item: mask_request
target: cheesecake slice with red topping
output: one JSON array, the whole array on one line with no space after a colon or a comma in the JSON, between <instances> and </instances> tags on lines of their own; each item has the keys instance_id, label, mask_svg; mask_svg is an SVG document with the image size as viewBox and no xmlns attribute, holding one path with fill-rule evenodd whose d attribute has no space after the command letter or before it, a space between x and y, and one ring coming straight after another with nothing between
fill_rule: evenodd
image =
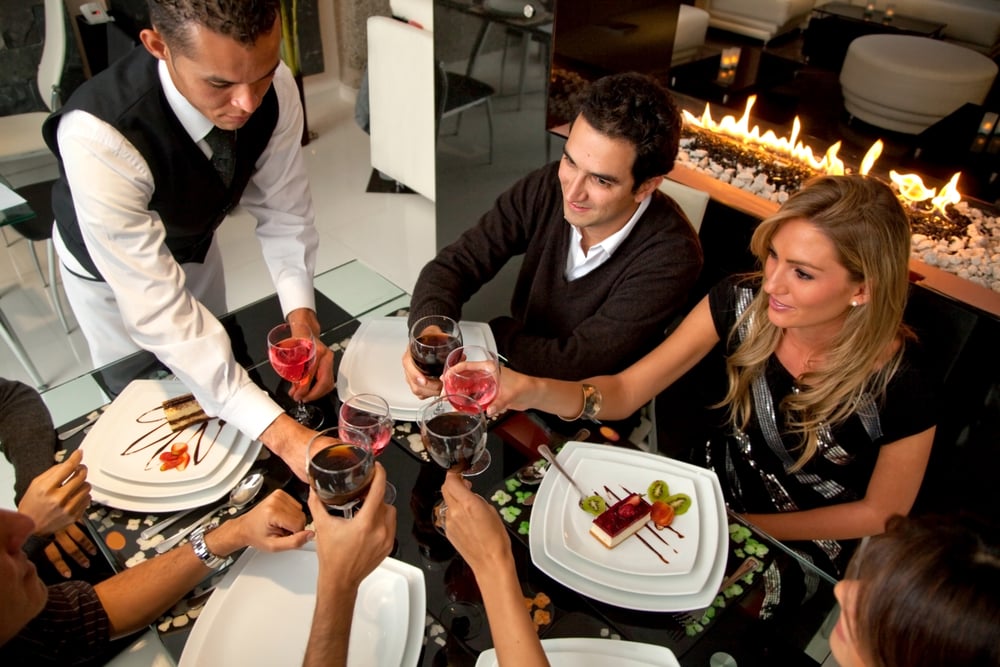
<instances>
[{"instance_id":1,"label":"cheesecake slice with red topping","mask_svg":"<svg viewBox=\"0 0 1000 667\"><path fill-rule=\"evenodd\" d=\"M643 527L650 515L651 505L638 494L632 494L613 505L593 520L590 530L592 535L608 548L612 549Z\"/></svg>"}]
</instances>

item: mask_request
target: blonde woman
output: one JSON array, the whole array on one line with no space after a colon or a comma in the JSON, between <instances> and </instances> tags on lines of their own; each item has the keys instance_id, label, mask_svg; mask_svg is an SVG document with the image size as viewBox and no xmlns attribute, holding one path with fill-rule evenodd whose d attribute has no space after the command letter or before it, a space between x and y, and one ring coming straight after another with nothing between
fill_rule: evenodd
<instances>
[{"instance_id":1,"label":"blonde woman","mask_svg":"<svg viewBox=\"0 0 1000 667\"><path fill-rule=\"evenodd\" d=\"M671 336L640 361L617 375L591 378L582 384L529 377L504 369L501 394L489 411L535 408L569 418L586 417L613 419L628 415L679 378L722 341L725 350L729 389L719 406L725 413L724 426L696 457L718 473L730 507L779 540L792 541L824 568L839 576L850 553L840 541L880 533L890 516L909 512L923 477L935 432L934 398L908 347L912 337L902 321L908 286L909 227L907 217L889 186L871 177L842 176L813 179L756 229L750 245L762 268L756 274L722 281L694 309Z\"/></svg>"}]
</instances>

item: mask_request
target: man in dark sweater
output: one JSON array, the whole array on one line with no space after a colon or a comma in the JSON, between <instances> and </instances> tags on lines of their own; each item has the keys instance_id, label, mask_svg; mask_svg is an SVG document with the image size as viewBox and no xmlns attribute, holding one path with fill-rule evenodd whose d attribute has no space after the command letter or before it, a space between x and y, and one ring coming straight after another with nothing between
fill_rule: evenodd
<instances>
[{"instance_id":1,"label":"man in dark sweater","mask_svg":"<svg viewBox=\"0 0 1000 667\"><path fill-rule=\"evenodd\" d=\"M511 300L511 314L489 322L500 352L517 371L569 380L620 371L652 349L663 337L665 328L681 310L704 262L697 235L677 204L657 189L666 173L672 170L678 147L682 119L669 93L651 78L635 73L607 76L593 83L580 104L561 159L528 175L503 194L477 224L444 249L421 272L411 301L410 324L427 315L445 315L459 320L463 304L516 255L525 256ZM411 389L420 397L440 394L440 381L423 376L405 353L402 360Z\"/></svg>"}]
</instances>

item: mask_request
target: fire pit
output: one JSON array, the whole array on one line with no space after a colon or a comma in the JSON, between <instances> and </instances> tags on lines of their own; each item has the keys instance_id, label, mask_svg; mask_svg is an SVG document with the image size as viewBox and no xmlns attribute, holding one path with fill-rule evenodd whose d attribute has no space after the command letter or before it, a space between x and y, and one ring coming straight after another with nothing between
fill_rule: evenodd
<instances>
[{"instance_id":1,"label":"fire pit","mask_svg":"<svg viewBox=\"0 0 1000 667\"><path fill-rule=\"evenodd\" d=\"M756 125L751 126L750 112L756 97L750 97L741 119L725 115L719 122L713 121L708 104L701 118L684 111L685 129L678 158L678 164L765 200L775 209L807 179L819 173L843 174L851 170L837 156L841 143L835 143L820 157L798 139L801 124L796 116L790 137L779 137L769 130L762 133ZM926 187L918 175L892 172L888 177L909 213L913 231L911 254L921 265L916 272L924 275L926 266L939 268L981 287L1000 293L1000 222L995 213L963 201L957 188L960 177L959 172L940 190ZM875 142L856 170L860 173L871 173L882 149L881 142ZM1000 315L1000 306L987 297L988 310Z\"/></svg>"}]
</instances>

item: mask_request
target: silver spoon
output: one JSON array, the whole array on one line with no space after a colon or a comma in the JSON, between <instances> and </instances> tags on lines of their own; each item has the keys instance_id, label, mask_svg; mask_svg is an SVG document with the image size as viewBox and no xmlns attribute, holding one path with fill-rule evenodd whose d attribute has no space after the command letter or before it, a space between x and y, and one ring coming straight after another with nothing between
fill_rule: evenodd
<instances>
[{"instance_id":1,"label":"silver spoon","mask_svg":"<svg viewBox=\"0 0 1000 667\"><path fill-rule=\"evenodd\" d=\"M540 461L527 464L521 468L515 473L516 477L521 483L529 485L536 485L540 483L545 474L547 467ZM570 441L585 441L590 437L590 432L588 428L583 428L571 437L567 439L557 436L553 436L549 443L554 444L562 445Z\"/></svg>"},{"instance_id":2,"label":"silver spoon","mask_svg":"<svg viewBox=\"0 0 1000 667\"><path fill-rule=\"evenodd\" d=\"M589 494L585 493L582 489L558 461L555 455L548 445L541 445L538 450L540 454L566 478L577 491L582 499L588 497Z\"/></svg>"},{"instance_id":3,"label":"silver spoon","mask_svg":"<svg viewBox=\"0 0 1000 667\"><path fill-rule=\"evenodd\" d=\"M254 472L242 479L231 491L227 502L214 507L203 516L186 526L170 537L156 545L155 549L157 553L163 553L170 550L186 537L192 531L212 518L220 509L229 508L241 509L250 503L257 495L263 486L264 478L263 474L259 472Z\"/></svg>"}]
</instances>

